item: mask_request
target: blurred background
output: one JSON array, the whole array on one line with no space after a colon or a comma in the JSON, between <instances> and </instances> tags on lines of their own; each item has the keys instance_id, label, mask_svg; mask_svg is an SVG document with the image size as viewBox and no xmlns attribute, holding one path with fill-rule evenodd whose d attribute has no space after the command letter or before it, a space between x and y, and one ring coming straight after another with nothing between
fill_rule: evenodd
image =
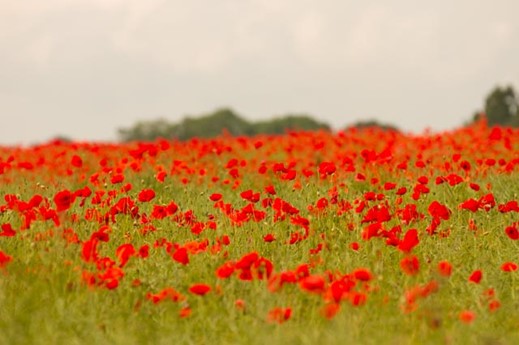
<instances>
[{"instance_id":1,"label":"blurred background","mask_svg":"<svg viewBox=\"0 0 519 345\"><path fill-rule=\"evenodd\" d=\"M259 131L275 132L287 127L343 129L349 126L375 124L408 132L441 131L465 125L493 105L502 124L517 124L517 88L519 84L519 0L408 1L284 0L149 0L143 1L121 0L0 0L0 145L32 144L59 137L77 140L111 141L132 139L160 127L169 129L160 135L182 137L193 124L219 130L213 123L232 123L237 134L253 134Z\"/></svg>"}]
</instances>

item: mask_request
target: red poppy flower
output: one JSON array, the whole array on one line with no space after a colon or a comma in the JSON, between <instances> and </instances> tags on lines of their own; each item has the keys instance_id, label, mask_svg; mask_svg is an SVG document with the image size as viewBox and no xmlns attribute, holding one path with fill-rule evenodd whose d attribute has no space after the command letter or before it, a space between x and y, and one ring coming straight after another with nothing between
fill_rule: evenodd
<instances>
[{"instance_id":1,"label":"red poppy flower","mask_svg":"<svg viewBox=\"0 0 519 345\"><path fill-rule=\"evenodd\" d=\"M57 208L56 208L58 212L64 211L70 208L71 204L73 203L75 199L75 195L68 190L64 190L59 192L55 195L53 199L55 203Z\"/></svg>"},{"instance_id":2,"label":"red poppy flower","mask_svg":"<svg viewBox=\"0 0 519 345\"><path fill-rule=\"evenodd\" d=\"M512 272L517 270L518 269L518 265L516 263L512 262L506 262L502 264L501 269L502 271L507 272Z\"/></svg>"},{"instance_id":3,"label":"red poppy flower","mask_svg":"<svg viewBox=\"0 0 519 345\"><path fill-rule=\"evenodd\" d=\"M471 282L478 284L479 284L482 278L482 271L480 270L476 270L474 271L473 271L471 275L470 275L468 280Z\"/></svg>"},{"instance_id":4,"label":"red poppy flower","mask_svg":"<svg viewBox=\"0 0 519 345\"><path fill-rule=\"evenodd\" d=\"M357 269L352 273L355 278L356 279L362 281L369 281L372 279L372 275L370 271L364 268L360 268L358 269Z\"/></svg>"},{"instance_id":5,"label":"red poppy flower","mask_svg":"<svg viewBox=\"0 0 519 345\"><path fill-rule=\"evenodd\" d=\"M218 193L213 193L210 197L209 196L210 200L215 202L220 200L222 198L222 194Z\"/></svg>"},{"instance_id":6,"label":"red poppy flower","mask_svg":"<svg viewBox=\"0 0 519 345\"><path fill-rule=\"evenodd\" d=\"M165 178L167 177L167 173L164 171L159 171L156 175L156 180L160 182L164 182Z\"/></svg>"},{"instance_id":7,"label":"red poppy flower","mask_svg":"<svg viewBox=\"0 0 519 345\"><path fill-rule=\"evenodd\" d=\"M301 289L309 292L316 293L321 293L324 291L326 283L324 277L319 275L312 275L305 277L299 281L299 285Z\"/></svg>"},{"instance_id":8,"label":"red poppy flower","mask_svg":"<svg viewBox=\"0 0 519 345\"><path fill-rule=\"evenodd\" d=\"M425 184L424 185L428 184L429 181L427 177L425 176L421 176L418 178L418 182L421 184Z\"/></svg>"},{"instance_id":9,"label":"red poppy flower","mask_svg":"<svg viewBox=\"0 0 519 345\"><path fill-rule=\"evenodd\" d=\"M460 166L463 170L468 171L471 169L471 164L467 161L463 160L465 161L460 162Z\"/></svg>"},{"instance_id":10,"label":"red poppy flower","mask_svg":"<svg viewBox=\"0 0 519 345\"><path fill-rule=\"evenodd\" d=\"M134 247L131 243L126 243L128 244L123 244L118 247L116 251L116 255L119 260L120 264L119 267L124 267L128 261L130 257L136 254L136 251Z\"/></svg>"},{"instance_id":11,"label":"red poppy flower","mask_svg":"<svg viewBox=\"0 0 519 345\"><path fill-rule=\"evenodd\" d=\"M322 311L323 316L328 319L332 319L340 310L341 308L340 304L336 303L331 303L333 304L329 304L325 305Z\"/></svg>"},{"instance_id":12,"label":"red poppy flower","mask_svg":"<svg viewBox=\"0 0 519 345\"><path fill-rule=\"evenodd\" d=\"M515 200L511 200L513 201L509 201L504 204L500 204L498 207L499 212L503 213L514 212L519 212L519 203Z\"/></svg>"},{"instance_id":13,"label":"red poppy flower","mask_svg":"<svg viewBox=\"0 0 519 345\"><path fill-rule=\"evenodd\" d=\"M139 193L138 198L138 200L141 202L147 202L152 200L155 196L156 195L154 190L150 189L144 189Z\"/></svg>"},{"instance_id":14,"label":"red poppy flower","mask_svg":"<svg viewBox=\"0 0 519 345\"><path fill-rule=\"evenodd\" d=\"M443 276L448 277L452 274L452 265L447 261L442 261L438 263L438 270L439 274Z\"/></svg>"},{"instance_id":15,"label":"red poppy flower","mask_svg":"<svg viewBox=\"0 0 519 345\"><path fill-rule=\"evenodd\" d=\"M478 202L479 204L479 208L480 208L488 212L488 211L494 207L495 207L496 203L494 197L495 196L491 193L490 193L486 195L485 195L480 198Z\"/></svg>"},{"instance_id":16,"label":"red poppy flower","mask_svg":"<svg viewBox=\"0 0 519 345\"><path fill-rule=\"evenodd\" d=\"M334 163L332 162L321 162L319 166L319 173L321 177L321 178L325 178L326 176L331 175L336 172L336 167Z\"/></svg>"},{"instance_id":17,"label":"red poppy flower","mask_svg":"<svg viewBox=\"0 0 519 345\"><path fill-rule=\"evenodd\" d=\"M86 262L92 262L96 261L98 257L97 250L98 240L96 239L92 239L85 241L82 245L82 251L81 258Z\"/></svg>"},{"instance_id":18,"label":"red poppy flower","mask_svg":"<svg viewBox=\"0 0 519 345\"><path fill-rule=\"evenodd\" d=\"M233 274L235 269L235 265L231 262L226 262L216 270L216 276L221 279L224 279L229 277Z\"/></svg>"},{"instance_id":19,"label":"red poppy flower","mask_svg":"<svg viewBox=\"0 0 519 345\"><path fill-rule=\"evenodd\" d=\"M418 274L420 266L418 258L416 256L412 255L413 256L407 256L402 259L400 263L401 268L404 273L408 275L414 275Z\"/></svg>"},{"instance_id":20,"label":"red poppy flower","mask_svg":"<svg viewBox=\"0 0 519 345\"><path fill-rule=\"evenodd\" d=\"M234 304L236 309L240 310L244 310L246 306L246 305L245 301L241 299L237 299Z\"/></svg>"},{"instance_id":21,"label":"red poppy flower","mask_svg":"<svg viewBox=\"0 0 519 345\"><path fill-rule=\"evenodd\" d=\"M518 240L519 238L519 231L515 225L511 225L511 226L506 227L505 232L508 237L513 240Z\"/></svg>"},{"instance_id":22,"label":"red poppy flower","mask_svg":"<svg viewBox=\"0 0 519 345\"><path fill-rule=\"evenodd\" d=\"M145 259L146 258L149 256L149 246L150 245L146 244L144 245L143 245L139 248L138 253L137 255L141 258Z\"/></svg>"},{"instance_id":23,"label":"red poppy flower","mask_svg":"<svg viewBox=\"0 0 519 345\"><path fill-rule=\"evenodd\" d=\"M16 235L16 232L12 227L10 223L5 223L7 224L2 224L1 227L2 231L0 233L0 237L11 237Z\"/></svg>"},{"instance_id":24,"label":"red poppy flower","mask_svg":"<svg viewBox=\"0 0 519 345\"><path fill-rule=\"evenodd\" d=\"M416 229L411 229L406 232L406 233L402 241L399 242L398 248L405 253L409 253L413 248L419 244L419 242L418 233Z\"/></svg>"},{"instance_id":25,"label":"red poppy flower","mask_svg":"<svg viewBox=\"0 0 519 345\"><path fill-rule=\"evenodd\" d=\"M0 268L6 267L5 266L5 265L12 261L12 256L8 255L0 250Z\"/></svg>"},{"instance_id":26,"label":"red poppy flower","mask_svg":"<svg viewBox=\"0 0 519 345\"><path fill-rule=\"evenodd\" d=\"M189 289L190 292L196 295L200 295L201 296L205 295L209 292L211 291L211 287L209 285L205 284L193 284Z\"/></svg>"},{"instance_id":27,"label":"red poppy flower","mask_svg":"<svg viewBox=\"0 0 519 345\"><path fill-rule=\"evenodd\" d=\"M479 209L480 205L480 204L477 200L470 198L459 205L459 208L462 209L471 210L469 211L475 212Z\"/></svg>"},{"instance_id":28,"label":"red poppy flower","mask_svg":"<svg viewBox=\"0 0 519 345\"><path fill-rule=\"evenodd\" d=\"M477 191L481 190L480 189L480 186L479 185L474 183L470 183L469 186L472 190Z\"/></svg>"},{"instance_id":29,"label":"red poppy flower","mask_svg":"<svg viewBox=\"0 0 519 345\"><path fill-rule=\"evenodd\" d=\"M189 317L192 313L192 309L191 308L186 306L179 310L179 315L181 318L185 318Z\"/></svg>"},{"instance_id":30,"label":"red poppy flower","mask_svg":"<svg viewBox=\"0 0 519 345\"><path fill-rule=\"evenodd\" d=\"M350 301L353 306L361 306L365 304L367 299L367 295L365 293L361 292L353 292L350 296Z\"/></svg>"},{"instance_id":31,"label":"red poppy flower","mask_svg":"<svg viewBox=\"0 0 519 345\"><path fill-rule=\"evenodd\" d=\"M461 312L460 311L459 318L461 322L469 324L473 322L476 316L477 315L473 312L468 310L465 310Z\"/></svg>"},{"instance_id":32,"label":"red poppy flower","mask_svg":"<svg viewBox=\"0 0 519 345\"><path fill-rule=\"evenodd\" d=\"M268 243L271 242L275 241L275 237L274 235L269 233L270 234L265 235L263 238L264 241Z\"/></svg>"},{"instance_id":33,"label":"red poppy flower","mask_svg":"<svg viewBox=\"0 0 519 345\"><path fill-rule=\"evenodd\" d=\"M173 252L172 257L174 260L182 264L183 265L187 265L189 262L189 258L187 250L185 247L180 247Z\"/></svg>"},{"instance_id":34,"label":"red poppy flower","mask_svg":"<svg viewBox=\"0 0 519 345\"><path fill-rule=\"evenodd\" d=\"M184 300L184 296L171 287L168 287L155 294L149 293L146 294L146 298L156 304L166 299L169 299L175 302L181 301Z\"/></svg>"},{"instance_id":35,"label":"red poppy flower","mask_svg":"<svg viewBox=\"0 0 519 345\"><path fill-rule=\"evenodd\" d=\"M433 217L437 217L442 219L447 220L450 218L451 211L444 205L440 204L438 201L434 201L429 205L428 210L429 214Z\"/></svg>"},{"instance_id":36,"label":"red poppy flower","mask_svg":"<svg viewBox=\"0 0 519 345\"><path fill-rule=\"evenodd\" d=\"M278 307L271 309L268 313L267 318L267 322L272 323L280 323L280 324L290 319L292 313L292 309L289 307L285 308Z\"/></svg>"},{"instance_id":37,"label":"red poppy flower","mask_svg":"<svg viewBox=\"0 0 519 345\"><path fill-rule=\"evenodd\" d=\"M82 158L77 155L73 155L71 159L71 165L75 167L80 168L83 164Z\"/></svg>"},{"instance_id":38,"label":"red poppy flower","mask_svg":"<svg viewBox=\"0 0 519 345\"><path fill-rule=\"evenodd\" d=\"M402 195L406 194L407 193L407 189L406 187L402 187L398 189L396 193L396 194L401 196Z\"/></svg>"},{"instance_id":39,"label":"red poppy flower","mask_svg":"<svg viewBox=\"0 0 519 345\"><path fill-rule=\"evenodd\" d=\"M396 184L391 182L385 182L384 185L383 189L387 191L390 190L394 190L392 189L396 188Z\"/></svg>"},{"instance_id":40,"label":"red poppy flower","mask_svg":"<svg viewBox=\"0 0 519 345\"><path fill-rule=\"evenodd\" d=\"M122 183L124 180L125 179L124 175L120 174L118 174L111 177L111 183L114 184Z\"/></svg>"},{"instance_id":41,"label":"red poppy flower","mask_svg":"<svg viewBox=\"0 0 519 345\"><path fill-rule=\"evenodd\" d=\"M270 185L265 187L265 192L270 195L275 195L276 193L274 186Z\"/></svg>"},{"instance_id":42,"label":"red poppy flower","mask_svg":"<svg viewBox=\"0 0 519 345\"><path fill-rule=\"evenodd\" d=\"M259 254L256 252L253 252L243 255L241 259L237 261L235 267L239 269L249 269L259 258Z\"/></svg>"},{"instance_id":43,"label":"red poppy flower","mask_svg":"<svg viewBox=\"0 0 519 345\"><path fill-rule=\"evenodd\" d=\"M496 300L493 300L489 302L488 307L490 312L493 312L500 308L501 304L500 301Z\"/></svg>"}]
</instances>

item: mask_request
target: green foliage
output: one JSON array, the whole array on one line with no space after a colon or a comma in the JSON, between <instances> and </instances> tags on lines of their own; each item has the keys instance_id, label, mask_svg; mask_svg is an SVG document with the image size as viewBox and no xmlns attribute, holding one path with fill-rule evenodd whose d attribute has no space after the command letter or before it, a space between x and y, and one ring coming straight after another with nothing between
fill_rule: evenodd
<instances>
[{"instance_id":1,"label":"green foliage","mask_svg":"<svg viewBox=\"0 0 519 345\"><path fill-rule=\"evenodd\" d=\"M144 121L136 123L133 127L120 129L118 131L119 136L122 141L131 141L136 140L151 141L158 138L170 138L175 130L177 126L171 124L167 121L163 119L148 121Z\"/></svg>"},{"instance_id":2,"label":"green foliage","mask_svg":"<svg viewBox=\"0 0 519 345\"><path fill-rule=\"evenodd\" d=\"M281 117L266 121L260 121L254 124L255 133L260 134L260 133L269 134L281 134L285 133L287 129L296 130L302 130L306 131L323 129L321 130L330 130L329 125L325 123L317 121L308 115L286 115L288 116Z\"/></svg>"},{"instance_id":3,"label":"green foliage","mask_svg":"<svg viewBox=\"0 0 519 345\"><path fill-rule=\"evenodd\" d=\"M512 87L510 86L504 88L496 87L486 99L485 104L485 111L490 125L511 125L513 122L517 123L518 99Z\"/></svg>"},{"instance_id":4,"label":"green foliage","mask_svg":"<svg viewBox=\"0 0 519 345\"><path fill-rule=\"evenodd\" d=\"M489 125L492 126L496 125L518 127L519 125L519 99L512 86L503 87L497 86L486 98L484 111ZM477 121L481 116L481 114L477 113L473 117L472 121Z\"/></svg>"},{"instance_id":5,"label":"green foliage","mask_svg":"<svg viewBox=\"0 0 519 345\"><path fill-rule=\"evenodd\" d=\"M186 117L180 124L172 126L172 130L169 137L176 138L180 140L187 140L194 137L207 138L218 136L224 131L226 131L230 134L236 136L253 134L253 130L250 124L230 109L224 108L223 109L219 109L212 113L196 118Z\"/></svg>"},{"instance_id":6,"label":"green foliage","mask_svg":"<svg viewBox=\"0 0 519 345\"><path fill-rule=\"evenodd\" d=\"M395 126L394 125L381 123L376 120L362 120L364 121L359 121L350 126L346 127L349 128L356 128L360 129L367 128L378 128L383 130L400 132L399 131L399 129Z\"/></svg>"},{"instance_id":7,"label":"green foliage","mask_svg":"<svg viewBox=\"0 0 519 345\"><path fill-rule=\"evenodd\" d=\"M139 140L146 141L151 141L158 138L185 140L196 137L201 138L208 138L215 137L225 132L234 136L250 136L258 134L282 134L289 130L303 130L307 131L316 130L330 130L330 127L326 123L320 122L307 115L291 115L275 118L271 120L255 122L249 122L238 115L232 109L226 108L221 108L211 113L195 118L191 117L187 117L177 124L171 123L163 119L151 121L139 122L130 128L118 129L120 140L126 142Z\"/></svg>"}]
</instances>

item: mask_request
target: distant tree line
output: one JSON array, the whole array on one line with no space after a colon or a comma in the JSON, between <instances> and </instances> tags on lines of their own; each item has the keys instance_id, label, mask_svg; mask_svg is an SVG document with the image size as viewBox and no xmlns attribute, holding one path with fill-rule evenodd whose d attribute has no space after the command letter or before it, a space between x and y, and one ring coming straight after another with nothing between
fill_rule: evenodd
<instances>
[{"instance_id":1,"label":"distant tree line","mask_svg":"<svg viewBox=\"0 0 519 345\"><path fill-rule=\"evenodd\" d=\"M478 121L481 117L485 116L489 126L502 126L519 127L519 97L511 85L505 87L497 86L489 93L485 100L484 109L485 110L476 112L473 117L471 122Z\"/></svg>"},{"instance_id":2,"label":"distant tree line","mask_svg":"<svg viewBox=\"0 0 519 345\"><path fill-rule=\"evenodd\" d=\"M288 130L330 130L330 126L323 122L318 121L307 115L296 114L292 115L288 115L270 120L254 122L250 122L241 117L231 109L227 108L222 108L208 114L194 118L195 117L187 117L178 123L172 123L162 119L151 121L142 121L129 128L118 129L119 136L122 141L145 140L152 140L159 138L186 140L196 137L201 138L209 138L217 136L225 132L235 136L250 136L258 134L280 134L284 133Z\"/></svg>"},{"instance_id":3,"label":"distant tree line","mask_svg":"<svg viewBox=\"0 0 519 345\"><path fill-rule=\"evenodd\" d=\"M400 132L399 128L393 125L385 123L382 123L376 120L361 120L346 128L346 129L353 128L361 129L370 128L377 128L386 131L393 131Z\"/></svg>"},{"instance_id":4,"label":"distant tree line","mask_svg":"<svg viewBox=\"0 0 519 345\"><path fill-rule=\"evenodd\" d=\"M211 113L197 117L187 117L178 123L173 123L163 119L148 121L141 121L129 128L122 128L118 130L119 137L121 141L150 141L160 138L170 139L187 140L195 137L200 138L209 138L217 136L225 132L235 136L251 136L259 134L283 134L290 130L295 130L310 131L321 130L330 131L331 127L326 123L316 120L309 115L303 114L291 114L267 120L252 122L246 120L235 113L232 109L226 108L221 108ZM395 126L380 124L376 121L361 121L346 128L355 127L361 128L370 127L378 127L384 129L397 130Z\"/></svg>"}]
</instances>

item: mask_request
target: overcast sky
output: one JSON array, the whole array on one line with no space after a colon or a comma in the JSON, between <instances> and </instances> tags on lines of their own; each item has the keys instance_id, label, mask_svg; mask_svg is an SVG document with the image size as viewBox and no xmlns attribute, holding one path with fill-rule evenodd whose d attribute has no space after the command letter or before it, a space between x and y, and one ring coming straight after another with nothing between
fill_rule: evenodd
<instances>
[{"instance_id":1,"label":"overcast sky","mask_svg":"<svg viewBox=\"0 0 519 345\"><path fill-rule=\"evenodd\" d=\"M184 116L206 113L225 105L251 120L304 111L338 128L361 119L373 119L394 124L407 131L420 132L427 127L437 130L446 130L460 125L482 106L484 98L497 84L519 86L519 0L438 0L432 1L400 0L382 1L312 0L0 0L0 144L32 143L63 135L82 140L116 140L117 128L131 126L138 120L165 118L176 122Z\"/></svg>"}]
</instances>

